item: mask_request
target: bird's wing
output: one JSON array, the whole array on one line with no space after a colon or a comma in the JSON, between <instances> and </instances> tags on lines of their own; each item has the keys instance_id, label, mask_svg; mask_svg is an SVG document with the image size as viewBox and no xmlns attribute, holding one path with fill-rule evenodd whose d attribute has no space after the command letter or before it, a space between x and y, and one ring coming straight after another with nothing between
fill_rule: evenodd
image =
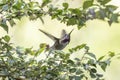
<instances>
[{"instance_id":1,"label":"bird's wing","mask_svg":"<svg viewBox=\"0 0 120 80\"><path fill-rule=\"evenodd\" d=\"M47 36L54 41L58 40L59 39L50 34L40 29L38 30L40 31L46 35Z\"/></svg>"},{"instance_id":2,"label":"bird's wing","mask_svg":"<svg viewBox=\"0 0 120 80\"><path fill-rule=\"evenodd\" d=\"M61 38L63 38L67 33L65 32L67 31L63 29L61 33Z\"/></svg>"}]
</instances>

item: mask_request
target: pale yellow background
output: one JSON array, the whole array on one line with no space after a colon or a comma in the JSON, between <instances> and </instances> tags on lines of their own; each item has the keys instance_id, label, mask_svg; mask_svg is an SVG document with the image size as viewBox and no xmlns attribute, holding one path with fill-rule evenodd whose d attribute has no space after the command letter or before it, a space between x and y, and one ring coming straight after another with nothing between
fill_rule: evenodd
<instances>
[{"instance_id":1,"label":"pale yellow background","mask_svg":"<svg viewBox=\"0 0 120 80\"><path fill-rule=\"evenodd\" d=\"M112 51L116 53L120 53L120 23L116 24L112 24L112 26L110 27L107 22L98 20L89 21L86 23L86 27L84 27L80 30L77 30L76 26L71 26L67 27L65 24L58 22L60 21L55 20L51 20L49 16L47 16L43 18L45 22L44 26L41 21L39 19L35 21L28 21L30 20L26 17L23 17L20 21L16 21L16 25L12 28L10 27L9 35L11 36L11 42L14 43L15 46L21 46L26 48L29 47L33 47L34 49L38 49L40 43L47 43L51 45L53 44L53 41L37 30L39 29L39 28L44 30L56 36L56 37L60 37L60 34L62 29L66 29L68 33L70 31L72 30L70 29L75 29L72 34L71 37L71 41L69 45L63 50L66 51L67 51L68 48L70 48L74 47L79 44L85 43L90 47L90 51L96 54L97 56L98 57L106 54L110 51ZM113 61L105 73L106 80L120 80L120 60L113 60ZM79 7L82 0L65 0L65 2L69 1L70 5L70 7ZM112 4L114 4L118 6L120 6L120 0L112 0ZM6 34L6 32L1 28L0 27L0 32L1 32L0 36L2 36ZM58 6L63 2L60 0L54 3L57 3L54 5ZM119 11L118 9L117 11Z\"/></svg>"}]
</instances>

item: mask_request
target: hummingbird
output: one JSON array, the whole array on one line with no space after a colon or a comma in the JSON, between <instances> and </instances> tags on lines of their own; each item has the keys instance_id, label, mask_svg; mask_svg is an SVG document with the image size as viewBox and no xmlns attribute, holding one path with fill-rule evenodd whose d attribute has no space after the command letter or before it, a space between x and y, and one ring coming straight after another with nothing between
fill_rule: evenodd
<instances>
[{"instance_id":1,"label":"hummingbird","mask_svg":"<svg viewBox=\"0 0 120 80\"><path fill-rule=\"evenodd\" d=\"M63 29L61 33L61 37L59 38L56 37L51 34L47 33L47 32L40 29L38 30L40 31L46 35L47 36L54 41L54 44L48 49L55 50L62 50L63 49L69 44L70 40L70 36L72 32L74 29L72 29L67 35L66 30Z\"/></svg>"}]
</instances>

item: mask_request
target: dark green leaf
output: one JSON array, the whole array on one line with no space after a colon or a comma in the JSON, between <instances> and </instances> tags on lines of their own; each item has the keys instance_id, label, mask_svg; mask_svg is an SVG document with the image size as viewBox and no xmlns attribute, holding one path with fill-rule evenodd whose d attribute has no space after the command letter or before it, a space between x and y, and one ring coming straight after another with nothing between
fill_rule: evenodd
<instances>
[{"instance_id":1,"label":"dark green leaf","mask_svg":"<svg viewBox=\"0 0 120 80\"><path fill-rule=\"evenodd\" d=\"M79 75L83 73L83 71L79 69L76 71L76 75Z\"/></svg>"},{"instance_id":2,"label":"dark green leaf","mask_svg":"<svg viewBox=\"0 0 120 80\"><path fill-rule=\"evenodd\" d=\"M111 1L112 0L97 0L101 5L105 5L107 3Z\"/></svg>"},{"instance_id":3,"label":"dark green leaf","mask_svg":"<svg viewBox=\"0 0 120 80\"><path fill-rule=\"evenodd\" d=\"M77 20L74 18L69 18L67 22L68 27L69 25L73 25L77 24Z\"/></svg>"},{"instance_id":4,"label":"dark green leaf","mask_svg":"<svg viewBox=\"0 0 120 80\"><path fill-rule=\"evenodd\" d=\"M110 51L109 54L110 57L114 57L115 55L115 53Z\"/></svg>"},{"instance_id":5,"label":"dark green leaf","mask_svg":"<svg viewBox=\"0 0 120 80\"><path fill-rule=\"evenodd\" d=\"M68 3L63 3L64 10L65 9L67 9L69 5Z\"/></svg>"},{"instance_id":6,"label":"dark green leaf","mask_svg":"<svg viewBox=\"0 0 120 80\"><path fill-rule=\"evenodd\" d=\"M92 68L91 71L92 73L96 73L98 71L94 68Z\"/></svg>"},{"instance_id":7,"label":"dark green leaf","mask_svg":"<svg viewBox=\"0 0 120 80\"><path fill-rule=\"evenodd\" d=\"M76 72L76 68L73 68L69 69L69 72L72 73Z\"/></svg>"},{"instance_id":8,"label":"dark green leaf","mask_svg":"<svg viewBox=\"0 0 120 80\"><path fill-rule=\"evenodd\" d=\"M99 64L101 67L103 71L105 71L107 66L107 63L105 62L100 62Z\"/></svg>"},{"instance_id":9,"label":"dark green leaf","mask_svg":"<svg viewBox=\"0 0 120 80\"><path fill-rule=\"evenodd\" d=\"M85 47L86 45L87 44L82 44L80 45L79 45L71 49L68 50L71 52L71 53L75 51L79 50Z\"/></svg>"},{"instance_id":10,"label":"dark green leaf","mask_svg":"<svg viewBox=\"0 0 120 80\"><path fill-rule=\"evenodd\" d=\"M72 8L68 9L72 12L71 13L75 14L80 17L82 12L81 12L79 8L71 9Z\"/></svg>"},{"instance_id":11,"label":"dark green leaf","mask_svg":"<svg viewBox=\"0 0 120 80\"><path fill-rule=\"evenodd\" d=\"M96 78L96 75L92 72L90 72L91 79L92 78Z\"/></svg>"},{"instance_id":12,"label":"dark green leaf","mask_svg":"<svg viewBox=\"0 0 120 80\"><path fill-rule=\"evenodd\" d=\"M95 54L91 53L87 53L87 55L91 56L92 58L96 59L96 58Z\"/></svg>"},{"instance_id":13,"label":"dark green leaf","mask_svg":"<svg viewBox=\"0 0 120 80\"><path fill-rule=\"evenodd\" d=\"M47 4L51 2L51 0L43 0L41 7L45 7Z\"/></svg>"},{"instance_id":14,"label":"dark green leaf","mask_svg":"<svg viewBox=\"0 0 120 80\"><path fill-rule=\"evenodd\" d=\"M80 61L80 59L79 58L75 58L76 61Z\"/></svg>"},{"instance_id":15,"label":"dark green leaf","mask_svg":"<svg viewBox=\"0 0 120 80\"><path fill-rule=\"evenodd\" d=\"M82 79L81 76L75 76L75 80L81 80Z\"/></svg>"},{"instance_id":16,"label":"dark green leaf","mask_svg":"<svg viewBox=\"0 0 120 80\"><path fill-rule=\"evenodd\" d=\"M70 64L74 65L74 61L73 61L69 59L68 61L67 59L67 63Z\"/></svg>"},{"instance_id":17,"label":"dark green leaf","mask_svg":"<svg viewBox=\"0 0 120 80\"><path fill-rule=\"evenodd\" d=\"M88 0L84 2L83 5L83 9L86 9L92 6L93 4L93 0Z\"/></svg>"},{"instance_id":18,"label":"dark green leaf","mask_svg":"<svg viewBox=\"0 0 120 80\"><path fill-rule=\"evenodd\" d=\"M99 13L100 19L103 19L103 21L106 16L106 11L104 9L100 9Z\"/></svg>"},{"instance_id":19,"label":"dark green leaf","mask_svg":"<svg viewBox=\"0 0 120 80\"><path fill-rule=\"evenodd\" d=\"M110 17L110 21L114 22L118 22L118 14L112 14L111 19Z\"/></svg>"},{"instance_id":20,"label":"dark green leaf","mask_svg":"<svg viewBox=\"0 0 120 80\"><path fill-rule=\"evenodd\" d=\"M10 38L7 34L5 37L2 38L7 42L11 41L10 40Z\"/></svg>"},{"instance_id":21,"label":"dark green leaf","mask_svg":"<svg viewBox=\"0 0 120 80\"><path fill-rule=\"evenodd\" d=\"M35 54L35 56L37 56L42 53L45 49L46 48L40 48Z\"/></svg>"},{"instance_id":22,"label":"dark green leaf","mask_svg":"<svg viewBox=\"0 0 120 80\"><path fill-rule=\"evenodd\" d=\"M92 66L96 67L96 65L95 60L91 59L89 59L88 62L89 65Z\"/></svg>"},{"instance_id":23,"label":"dark green leaf","mask_svg":"<svg viewBox=\"0 0 120 80\"><path fill-rule=\"evenodd\" d=\"M112 16L111 16L109 21L108 22L109 26L110 24L110 27L113 22L117 22L118 24L118 16L120 15L116 14L112 14Z\"/></svg>"},{"instance_id":24,"label":"dark green leaf","mask_svg":"<svg viewBox=\"0 0 120 80\"><path fill-rule=\"evenodd\" d=\"M7 24L5 24L1 23L0 25L8 34L8 28Z\"/></svg>"},{"instance_id":25,"label":"dark green leaf","mask_svg":"<svg viewBox=\"0 0 120 80\"><path fill-rule=\"evenodd\" d=\"M12 18L10 21L9 19L9 22L12 28L15 24L15 22Z\"/></svg>"},{"instance_id":26,"label":"dark green leaf","mask_svg":"<svg viewBox=\"0 0 120 80\"><path fill-rule=\"evenodd\" d=\"M103 75L101 74L95 74L99 77L103 77Z\"/></svg>"},{"instance_id":27,"label":"dark green leaf","mask_svg":"<svg viewBox=\"0 0 120 80\"><path fill-rule=\"evenodd\" d=\"M100 56L102 57L98 58L98 61L102 60L105 56Z\"/></svg>"},{"instance_id":28,"label":"dark green leaf","mask_svg":"<svg viewBox=\"0 0 120 80\"><path fill-rule=\"evenodd\" d=\"M118 7L114 5L106 5L106 10L107 10L112 13L114 13L112 12L118 8Z\"/></svg>"},{"instance_id":29,"label":"dark green leaf","mask_svg":"<svg viewBox=\"0 0 120 80\"><path fill-rule=\"evenodd\" d=\"M19 1L17 1L16 4L13 5L13 8L17 9L15 10L20 10L23 6L23 2Z\"/></svg>"}]
</instances>

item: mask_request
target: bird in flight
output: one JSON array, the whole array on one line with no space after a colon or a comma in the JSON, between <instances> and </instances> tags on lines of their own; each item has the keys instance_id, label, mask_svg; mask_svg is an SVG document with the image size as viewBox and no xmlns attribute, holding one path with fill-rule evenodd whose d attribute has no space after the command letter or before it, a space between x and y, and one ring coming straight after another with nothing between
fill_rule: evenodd
<instances>
[{"instance_id":1,"label":"bird in flight","mask_svg":"<svg viewBox=\"0 0 120 80\"><path fill-rule=\"evenodd\" d=\"M46 35L47 36L54 41L54 44L48 49L57 50L62 50L63 49L69 44L70 40L70 36L73 30L73 28L69 33L65 33L67 32L63 29L61 33L61 36L62 37L58 38L48 33L47 32L40 29L38 30L40 31Z\"/></svg>"}]
</instances>

